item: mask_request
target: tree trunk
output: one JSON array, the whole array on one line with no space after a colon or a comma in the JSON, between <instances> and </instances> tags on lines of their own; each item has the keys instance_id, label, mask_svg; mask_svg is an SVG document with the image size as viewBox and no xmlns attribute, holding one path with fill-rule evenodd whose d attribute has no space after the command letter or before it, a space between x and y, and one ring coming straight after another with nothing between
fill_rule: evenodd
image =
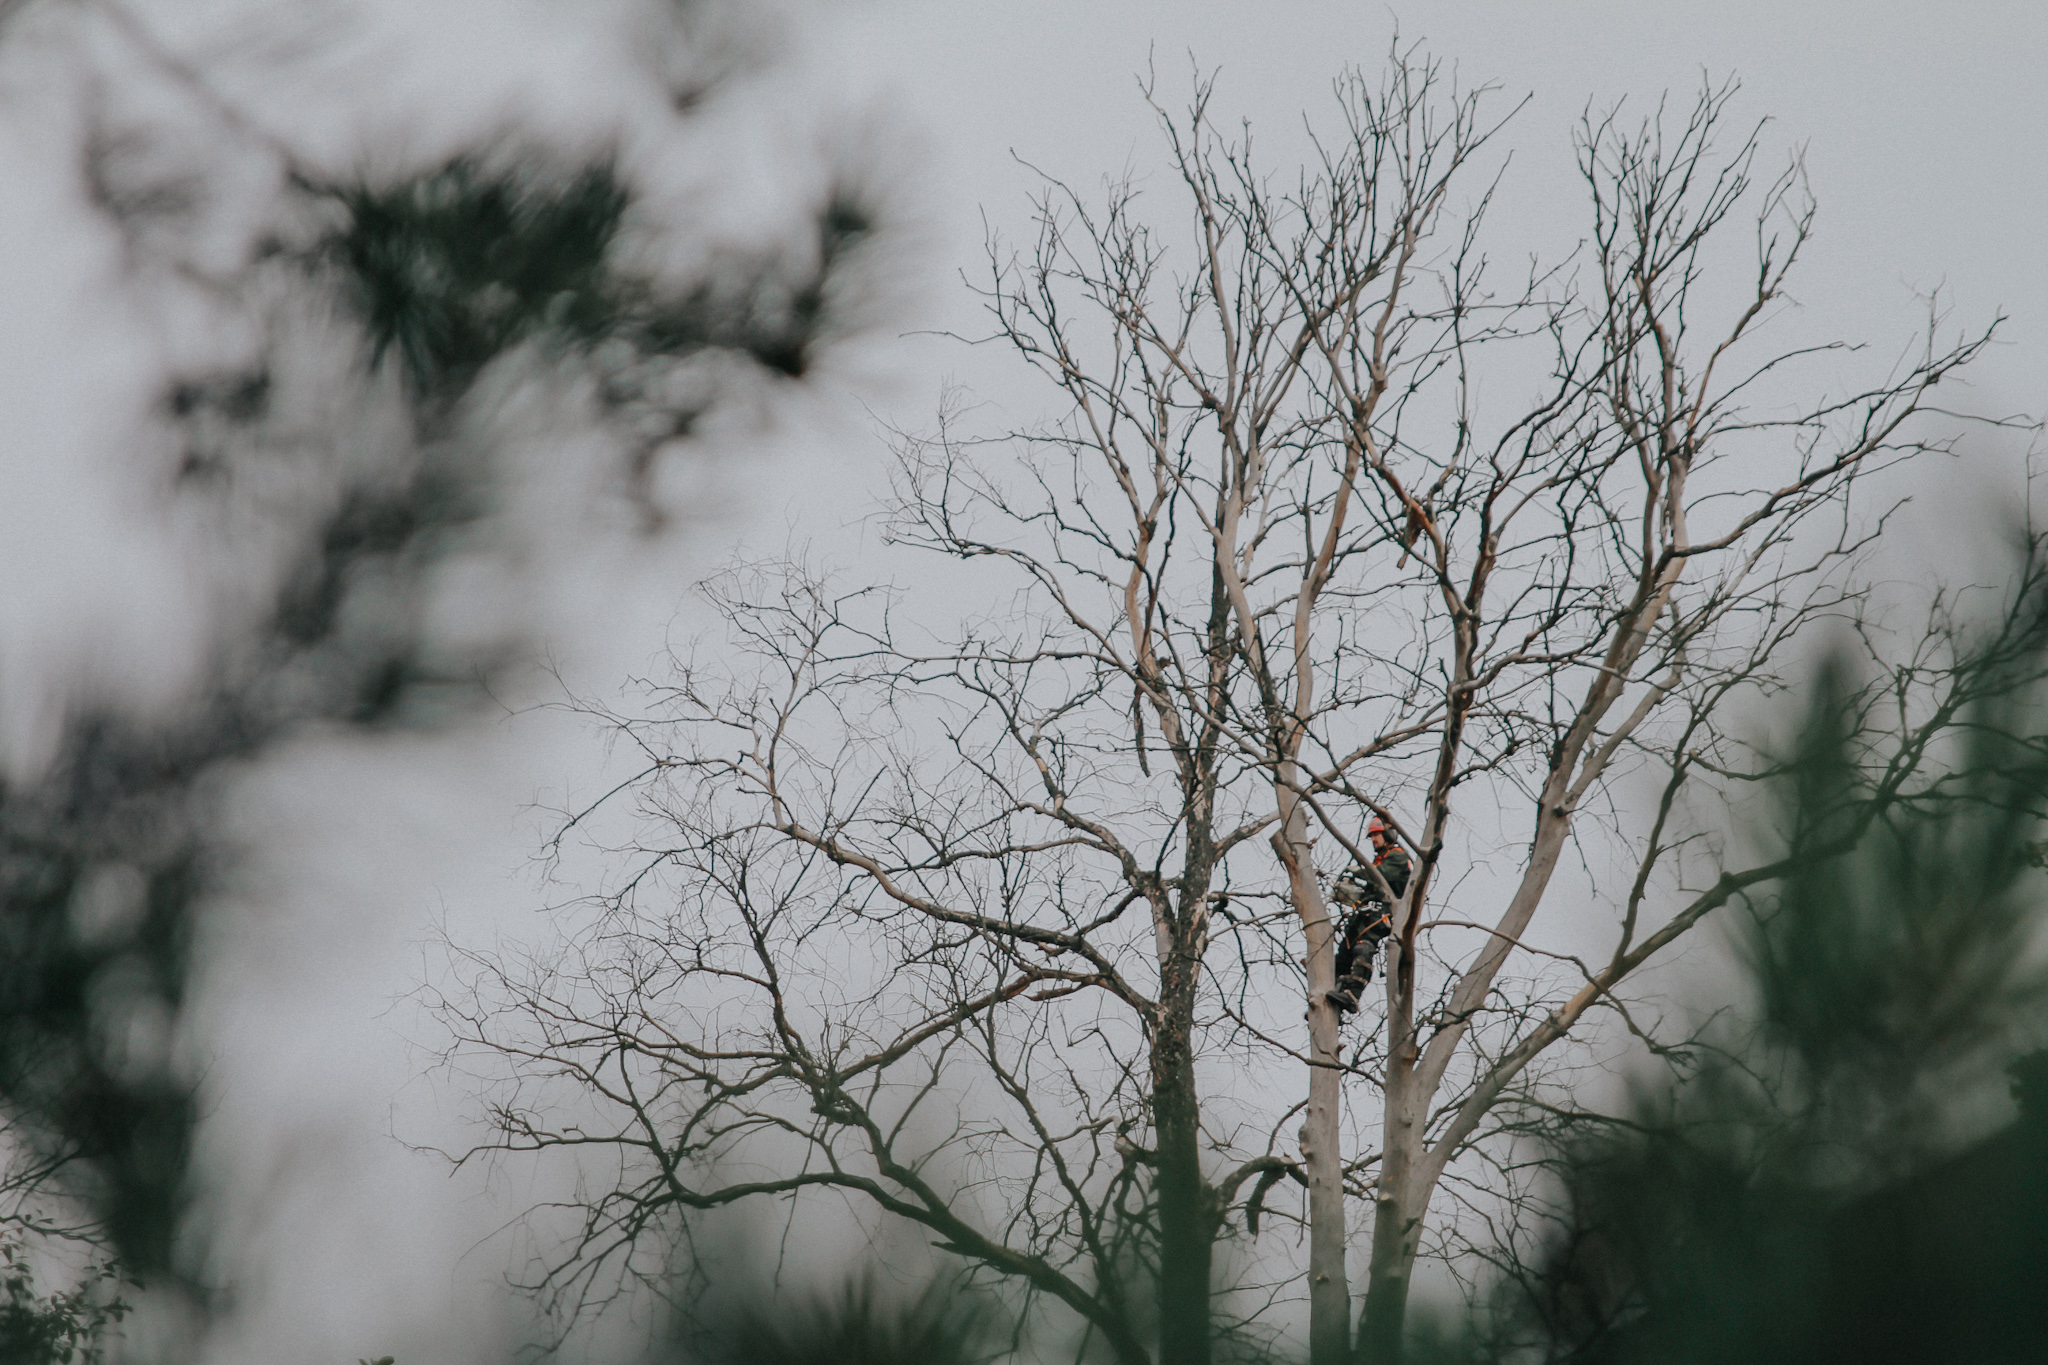
<instances>
[{"instance_id":1,"label":"tree trunk","mask_svg":"<svg viewBox=\"0 0 2048 1365\"><path fill-rule=\"evenodd\" d=\"M1361 1316L1359 1357L1364 1365L1398 1365L1403 1351L1406 1307L1422 1222L1403 1199L1382 1194L1375 1212L1375 1224L1364 1309Z\"/></svg>"},{"instance_id":2,"label":"tree trunk","mask_svg":"<svg viewBox=\"0 0 2048 1365\"><path fill-rule=\"evenodd\" d=\"M1311 945L1309 1020L1312 1064L1308 1103L1301 1132L1301 1146L1309 1187L1310 1239L1310 1365L1345 1365L1348 1359L1349 1291L1346 1266L1347 1214L1342 1182L1339 1128L1341 1073L1337 1068L1339 1023L1336 1010L1325 997L1334 984L1334 955L1329 946L1329 924L1325 918L1320 972L1315 947Z\"/></svg>"},{"instance_id":3,"label":"tree trunk","mask_svg":"<svg viewBox=\"0 0 2048 1365\"><path fill-rule=\"evenodd\" d=\"M1159 1214L1159 1365L1208 1365L1211 1355L1210 1294L1215 1220L1212 1195L1200 1169L1199 1114L1191 1052L1192 1017L1197 974L1194 958L1178 942L1163 964L1160 1005L1152 1052L1156 1190Z\"/></svg>"},{"instance_id":4,"label":"tree trunk","mask_svg":"<svg viewBox=\"0 0 2048 1365\"><path fill-rule=\"evenodd\" d=\"M1346 1264L1347 1216L1343 1186L1339 1123L1342 1073L1339 1069L1339 1014L1327 997L1335 985L1335 931L1308 858L1305 817L1283 788L1283 809L1291 807L1272 843L1289 876L1293 901L1305 929L1311 1066L1308 1101L1300 1136L1304 1171L1308 1181L1310 1232L1310 1365L1347 1365L1349 1357L1349 1291Z\"/></svg>"},{"instance_id":5,"label":"tree trunk","mask_svg":"<svg viewBox=\"0 0 2048 1365\"><path fill-rule=\"evenodd\" d=\"M1412 1039L1406 1026L1405 1010L1396 1010L1397 1026L1390 1046L1383 1149L1375 1192L1374 1226L1364 1306L1359 1329L1359 1360L1365 1365L1398 1365L1403 1352L1406 1306L1428 1192L1417 1188L1425 1176L1422 1166L1419 1082ZM1389 952L1389 975L1394 978L1396 950ZM1406 982L1396 977L1396 991Z\"/></svg>"}]
</instances>

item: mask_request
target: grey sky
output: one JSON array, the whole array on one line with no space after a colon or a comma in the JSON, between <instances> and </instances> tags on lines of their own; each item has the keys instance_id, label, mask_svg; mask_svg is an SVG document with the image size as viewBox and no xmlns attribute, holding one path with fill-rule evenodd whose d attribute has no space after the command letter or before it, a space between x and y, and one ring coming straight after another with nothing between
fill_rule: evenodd
<instances>
[{"instance_id":1,"label":"grey sky","mask_svg":"<svg viewBox=\"0 0 2048 1365\"><path fill-rule=\"evenodd\" d=\"M1133 77L1150 62L1169 106L1186 91L1190 65L1221 69L1217 111L1250 116L1281 147L1341 63L1377 64L1394 30L1528 106L1512 128L1511 206L1540 246L1568 246L1580 220L1567 134L1584 105L1688 98L1703 76L1741 78L1740 115L1769 119L1767 152L1803 147L1821 217L1799 286L1800 327L1873 342L1888 357L1923 323L1916 295L1938 287L1960 327L2010 313L2004 344L1977 368L1970 407L2048 411L2048 164L2047 7L2021 0L1972 3L1468 3L1404 9L1302 0L1223 4L873 0L791 6L776 40L747 39L761 72L680 139L667 143L656 76L688 66L691 53L648 51L629 3L556 7L491 0L427 7L391 2L314 10L274 81L261 51L243 55L248 109L312 159L426 159L507 117L571 140L622 134L672 201L727 239L742 240L835 160L879 175L894 236L868 289L870 326L829 358L816 393L746 395L674 473L683 527L656 547L551 527L554 495L529 500L528 612L569 676L603 685L655 655L686 583L740 544L772 553L794 538L855 564L873 547L853 521L881 490L886 454L869 412L915 424L954 378L1023 419L1041 398L993 354L899 331L977 328L957 272L978 267L983 224L1023 232L1032 178L1011 153L1079 185L1159 166L1159 149ZM495 1358L491 1289L512 1248L483 1238L531 1188L488 1199L387 1135L441 1132L444 1119L387 1007L418 967L417 939L441 915L460 932L519 932L538 896L521 866L539 823L527 803L592 777L582 731L556 718L533 717L405 744L310 737L241 779L238 833L268 853L250 880L265 893L222 911L195 1038L215 1094L210 1167L229 1195L223 1217L248 1254L223 1267L248 1289L235 1325L210 1348L214 1365L267 1365L393 1352L404 1362ZM61 705L81 688L137 706L166 704L243 571L132 507L147 452L124 447L120 396L142 394L167 354L233 341L151 325L115 298L116 246L94 235L59 155L76 89L17 52L0 109L0 391L14 420L0 439L0 768L20 775L43 758ZM215 44L266 5L162 0L138 11ZM1955 524L1937 519L1921 529L1937 546ZM2012 464L1985 477L2010 489Z\"/></svg>"},{"instance_id":2,"label":"grey sky","mask_svg":"<svg viewBox=\"0 0 2048 1365\"><path fill-rule=\"evenodd\" d=\"M2048 16L2035 4L1775 4L1475 3L1405 8L1281 0L1273 4L963 5L904 3L845 6L817 42L846 59L848 85L878 91L932 146L920 178L937 202L948 266L978 245L977 209L1014 228L1029 181L1009 152L1082 185L1127 166L1141 173L1158 163L1149 114L1138 103L1133 75L1151 63L1169 104L1185 92L1190 65L1221 71L1219 110L1249 115L1268 139L1285 135L1322 99L1337 64L1378 62L1395 28L1456 66L1462 79L1533 97L1511 132L1514 209L1554 197L1557 217L1536 227L1553 243L1579 226L1566 137L1583 108L1625 99L1644 111L1665 91L1686 98L1704 77L1741 79L1740 115L1772 119L1763 140L1770 151L1803 149L1821 215L1799 299L1846 337L1902 338L1918 324L1914 293L1941 286L1962 322L2010 312L2009 344L1983 366L1976 381L1987 396L2030 409L2048 387L2048 261L2035 243L2048 211L2048 171L2037 145L2048 124L2048 91L2037 70L2048 43Z\"/></svg>"}]
</instances>

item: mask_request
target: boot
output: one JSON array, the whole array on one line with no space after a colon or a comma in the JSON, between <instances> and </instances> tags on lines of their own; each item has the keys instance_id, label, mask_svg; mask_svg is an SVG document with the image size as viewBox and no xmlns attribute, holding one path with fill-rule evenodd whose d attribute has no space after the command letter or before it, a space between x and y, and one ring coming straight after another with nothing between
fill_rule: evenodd
<instances>
[{"instance_id":1,"label":"boot","mask_svg":"<svg viewBox=\"0 0 2048 1365\"><path fill-rule=\"evenodd\" d=\"M1364 979L1350 974L1338 979L1335 989L1327 993L1327 999L1344 1014L1356 1012L1359 1007L1361 997L1367 983Z\"/></svg>"}]
</instances>

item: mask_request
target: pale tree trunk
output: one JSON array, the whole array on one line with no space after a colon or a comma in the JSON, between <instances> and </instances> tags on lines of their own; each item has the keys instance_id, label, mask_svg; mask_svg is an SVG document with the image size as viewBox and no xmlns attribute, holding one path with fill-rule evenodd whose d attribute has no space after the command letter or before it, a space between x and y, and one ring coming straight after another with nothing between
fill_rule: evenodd
<instances>
[{"instance_id":1,"label":"pale tree trunk","mask_svg":"<svg viewBox=\"0 0 2048 1365\"><path fill-rule=\"evenodd\" d=\"M1400 1360L1404 1336L1406 1300L1428 1195L1417 1188L1423 1165L1423 1112L1428 1096L1417 1066L1418 1052L1414 1028L1413 921L1426 888L1428 867L1424 864L1411 879L1407 904L1397 915L1398 930L1387 942L1384 975L1387 1006L1387 1057L1384 1095L1382 1150L1374 1186L1373 1227L1364 1305L1360 1315L1356 1359L1370 1365L1389 1365Z\"/></svg>"},{"instance_id":2,"label":"pale tree trunk","mask_svg":"<svg viewBox=\"0 0 2048 1365\"><path fill-rule=\"evenodd\" d=\"M1389 939L1387 960L1388 1050L1381 1159L1375 1184L1373 1240L1358 1336L1358 1358L1366 1365L1396 1365L1403 1352L1406 1307L1425 1216L1446 1162L1470 1130L1445 1133L1433 1148L1426 1140L1425 1120L1454 1053L1468 1025L1455 1022L1431 1035L1426 1049L1416 1034L1413 942L1434 865L1425 859L1412 879L1404 908L1396 914L1399 931ZM1512 943L1520 939L1548 887L1570 827L1566 768L1561 763L1540 794L1544 810L1522 879L1487 948L1457 982L1448 1011L1454 1020L1468 1021L1484 1001ZM1425 838L1432 846L1441 840L1451 768L1447 761L1439 771ZM1449 728L1445 757L1454 754L1463 716L1456 716Z\"/></svg>"},{"instance_id":3,"label":"pale tree trunk","mask_svg":"<svg viewBox=\"0 0 2048 1365\"><path fill-rule=\"evenodd\" d=\"M1283 796L1288 811L1272 842L1289 876L1293 903L1303 923L1307 945L1306 963L1311 1061L1308 1102L1299 1138L1308 1185L1310 1233L1310 1365L1340 1365L1348 1359L1350 1302L1346 1258L1346 1218L1340 1130L1341 1087L1339 1013L1327 996L1335 986L1335 930L1309 860L1306 816L1292 794Z\"/></svg>"},{"instance_id":4,"label":"pale tree trunk","mask_svg":"<svg viewBox=\"0 0 2048 1365\"><path fill-rule=\"evenodd\" d=\"M1403 1036L1389 1062L1386 1094L1385 1139L1375 1191L1373 1232L1365 1299L1359 1330L1359 1359L1370 1365L1391 1365L1401 1359L1406 1305L1428 1191L1418 1188L1423 1171L1420 1112L1422 1100L1415 1071L1412 1041ZM1400 1032L1408 1033L1405 1018Z\"/></svg>"}]
</instances>

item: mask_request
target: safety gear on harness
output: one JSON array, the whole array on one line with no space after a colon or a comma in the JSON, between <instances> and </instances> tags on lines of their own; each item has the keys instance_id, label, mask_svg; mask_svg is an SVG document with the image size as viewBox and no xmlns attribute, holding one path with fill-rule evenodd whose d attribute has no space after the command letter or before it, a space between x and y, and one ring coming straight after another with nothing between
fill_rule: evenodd
<instances>
[{"instance_id":1,"label":"safety gear on harness","mask_svg":"<svg viewBox=\"0 0 2048 1365\"><path fill-rule=\"evenodd\" d=\"M1407 854L1389 839L1384 822L1375 818L1367 829L1377 850L1372 864L1386 884L1385 892L1361 866L1353 865L1338 876L1332 891L1333 900L1350 908L1338 949L1336 986L1326 997L1342 1014L1354 1013L1371 978L1373 963L1381 943L1391 934L1391 907L1386 894L1398 899L1407 887L1411 867Z\"/></svg>"}]
</instances>

